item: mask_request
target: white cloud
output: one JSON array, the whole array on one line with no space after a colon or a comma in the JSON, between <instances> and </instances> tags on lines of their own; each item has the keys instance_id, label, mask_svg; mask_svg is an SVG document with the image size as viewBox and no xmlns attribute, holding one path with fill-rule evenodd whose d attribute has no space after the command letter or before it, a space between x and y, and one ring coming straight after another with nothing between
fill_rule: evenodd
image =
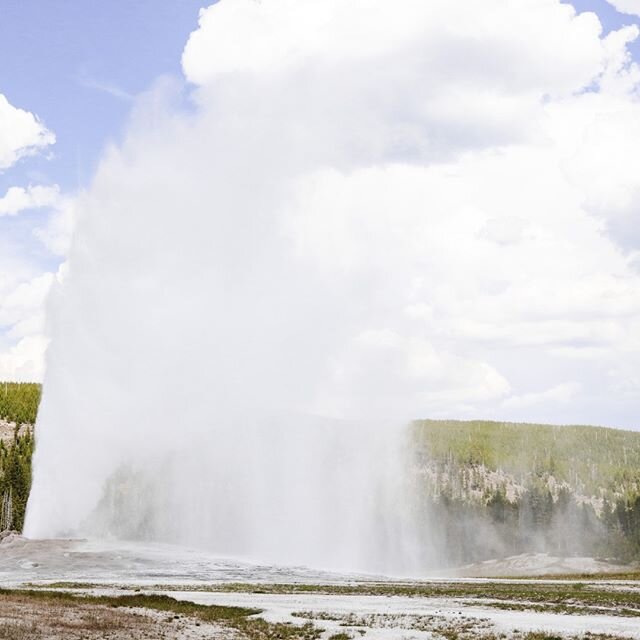
<instances>
[{"instance_id":1,"label":"white cloud","mask_svg":"<svg viewBox=\"0 0 640 640\"><path fill-rule=\"evenodd\" d=\"M0 380L41 381L44 373L47 341L45 327L45 308L52 285L63 280L67 267L66 262L61 263L56 273L42 271L38 265L30 263L28 259L16 256L10 242L0 248L7 250L0 260ZM51 252L64 258L68 245L73 213L73 199L58 198L57 208L51 213L47 225L35 231Z\"/></svg>"},{"instance_id":2,"label":"white cloud","mask_svg":"<svg viewBox=\"0 0 640 640\"><path fill-rule=\"evenodd\" d=\"M54 278L54 274L46 273L36 276L29 281L21 282L11 290L7 291L0 302L0 327L9 327L9 331L5 334L12 338L23 338L33 334L42 333L44 329L44 304Z\"/></svg>"},{"instance_id":3,"label":"white cloud","mask_svg":"<svg viewBox=\"0 0 640 640\"><path fill-rule=\"evenodd\" d=\"M317 64L341 64L365 61L382 62L402 56L405 63L418 64L423 78L455 85L462 78L485 85L507 83L518 90L539 89L563 91L575 89L596 75L602 63L602 45L598 38L600 26L594 14L576 15L572 7L549 0L533 3L529 0L506 3L499 0L462 5L440 0L425 3L420 0L398 0L393 3L346 3L336 0L317 3L310 0L270 0L266 2L235 0L201 10L199 29L192 34L183 54L183 65L187 79L203 85L221 74L237 72L264 73L280 72Z\"/></svg>"},{"instance_id":4,"label":"white cloud","mask_svg":"<svg viewBox=\"0 0 640 640\"><path fill-rule=\"evenodd\" d=\"M22 256L16 254L16 250L6 238L0 238L0 380L41 380L44 364L44 347L46 340L43 335L44 329L44 304L54 278L53 274L40 272L38 267Z\"/></svg>"},{"instance_id":5,"label":"white cloud","mask_svg":"<svg viewBox=\"0 0 640 640\"><path fill-rule=\"evenodd\" d=\"M0 248L0 379L40 381L43 377L45 352L48 341L45 335L45 307L52 284L63 279L67 263L61 263L57 273L43 272L39 265L31 263L27 257L17 255L8 232ZM0 215L15 215L27 209L45 207L50 209L42 225L33 230L34 234L53 255L64 258L68 250L75 217L75 197L61 195L57 186L49 187L36 186L25 188L12 187L0 201Z\"/></svg>"},{"instance_id":6,"label":"white cloud","mask_svg":"<svg viewBox=\"0 0 640 640\"><path fill-rule=\"evenodd\" d=\"M515 216L505 216L497 218L491 218L486 221L480 232L480 236L501 245L506 245L518 243L523 239L523 233L526 228L527 223L522 219Z\"/></svg>"},{"instance_id":7,"label":"white cloud","mask_svg":"<svg viewBox=\"0 0 640 640\"><path fill-rule=\"evenodd\" d=\"M632 15L640 16L640 0L607 0L616 10L622 13Z\"/></svg>"},{"instance_id":8,"label":"white cloud","mask_svg":"<svg viewBox=\"0 0 640 640\"><path fill-rule=\"evenodd\" d=\"M7 350L0 352L0 380L21 381L26 382L41 381L44 374L44 361L48 340L42 335L23 337L19 342Z\"/></svg>"},{"instance_id":9,"label":"white cloud","mask_svg":"<svg viewBox=\"0 0 640 640\"><path fill-rule=\"evenodd\" d=\"M17 255L19 244L13 242L11 222L6 220L0 251L0 379L21 380L41 380L44 372L44 357L47 341L44 335L44 309L49 290L55 278L54 274L45 272L26 255ZM34 231L52 252L63 255L73 200L61 195L58 186L30 185L26 187L12 186L0 200L0 217L12 217L31 209L48 209L43 227ZM9 168L21 158L38 152L55 142L55 137L34 114L14 107L0 93L0 170Z\"/></svg>"},{"instance_id":10,"label":"white cloud","mask_svg":"<svg viewBox=\"0 0 640 640\"><path fill-rule=\"evenodd\" d=\"M41 380L44 370L44 357L47 341L44 335L44 309L49 290L55 278L54 274L45 271L24 248L23 240L16 242L12 235L15 228L11 220L3 220L3 235L0 239L0 379L23 380ZM45 214L45 223L33 231L52 253L62 256L66 250L73 218L73 198L61 195L57 185L30 185L26 187L12 186L0 200L0 219L12 217L30 209L49 209ZM40 152L55 143L55 137L34 113L12 106L4 95L0 93L0 173L11 167L22 158Z\"/></svg>"},{"instance_id":11,"label":"white cloud","mask_svg":"<svg viewBox=\"0 0 640 640\"><path fill-rule=\"evenodd\" d=\"M67 269L67 262L61 263L56 272L40 272L32 265L19 261L1 261L0 266L0 380L31 381L42 381L45 368L45 355L49 340L46 335L45 318L46 306L52 285L63 282Z\"/></svg>"},{"instance_id":12,"label":"white cloud","mask_svg":"<svg viewBox=\"0 0 640 640\"><path fill-rule=\"evenodd\" d=\"M33 154L54 143L55 135L45 127L39 119L32 113L15 107L9 103L4 95L0 93L0 171L8 168L24 156Z\"/></svg>"},{"instance_id":13,"label":"white cloud","mask_svg":"<svg viewBox=\"0 0 640 640\"><path fill-rule=\"evenodd\" d=\"M637 198L639 184L635 128L639 124L638 70L625 47L639 35L633 26L603 36L594 14L575 15L570 6L554 2L481 3L459 10L450 3L377 3L364 20L359 5L330 2L311 8L308 3L274 0L270 2L223 2L202 11L199 30L193 33L182 57L186 76L201 87L199 94L204 111L211 100L208 85L224 97L226 85L257 87L272 114L295 122L299 130L315 129L307 144L307 154L282 215L282 225L300 258L312 264L326 278L374 278L388 306L393 334L420 353L420 344L437 345L442 372L446 358L485 363L487 380L495 373L506 384L494 386L505 394L509 385L496 363L509 363L518 350L538 350L538 389L546 369L555 370L557 361L591 360L595 369L616 360L638 362L636 333L640 330L640 278L626 250L640 245ZM459 382L457 396L449 395L424 379L422 401L426 412L439 392L455 407L467 401L482 411L482 395ZM405 375L412 353L396 346L391 376L411 387ZM351 349L345 371L372 371L376 366L356 367ZM507 411L526 410L525 402L494 405ZM309 171L303 166L310 156L320 167ZM276 91L287 98L273 107ZM240 105L238 118L252 121ZM567 390L561 379L551 389ZM379 385L395 394L387 379ZM532 390L521 397L538 397Z\"/></svg>"},{"instance_id":14,"label":"white cloud","mask_svg":"<svg viewBox=\"0 0 640 640\"><path fill-rule=\"evenodd\" d=\"M65 257L68 253L75 224L76 216L77 197L64 195L57 198L55 205L45 225L37 228L34 231L35 236L41 241L50 252L57 256Z\"/></svg>"},{"instance_id":15,"label":"white cloud","mask_svg":"<svg viewBox=\"0 0 640 640\"><path fill-rule=\"evenodd\" d=\"M601 227L582 206L582 197L558 169L556 152L514 148L498 154L473 154L453 164L425 167L390 166L347 173L331 171L313 174L300 183L292 206L283 222L300 256L331 277L359 277L375 273L380 291L397 310L387 310L404 333L445 345L463 359L485 348L502 359L515 350L538 349L547 354L547 367L554 368L554 358L597 353L596 364L618 359L638 361L637 339L640 329L640 276L623 252L602 231ZM457 391L471 399L472 392L460 383ZM495 231L496 222L507 219L507 235L501 223ZM487 375L497 367L488 362ZM517 224L512 223L511 212L517 213ZM423 389L433 386L425 379ZM501 407L515 410L513 403Z\"/></svg>"},{"instance_id":16,"label":"white cloud","mask_svg":"<svg viewBox=\"0 0 640 640\"><path fill-rule=\"evenodd\" d=\"M44 355L47 341L44 336L44 321L45 305L51 285L57 279L53 273L43 272L38 265L30 263L28 258L17 257L11 243L10 226L5 241L6 257L0 264L0 379L40 380L44 370ZM64 257L68 249L74 221L75 199L61 194L59 188L55 186L12 187L0 201L0 216L14 216L26 210L37 208L49 209L40 227L34 228L33 233L54 256ZM61 278L64 266L60 266L57 278Z\"/></svg>"},{"instance_id":17,"label":"white cloud","mask_svg":"<svg viewBox=\"0 0 640 640\"><path fill-rule=\"evenodd\" d=\"M531 392L521 395L515 395L508 398L502 402L502 406L507 409L527 409L533 406L537 405L550 403L554 404L559 403L569 403L580 392L581 388L578 383L570 382L559 384L541 392Z\"/></svg>"},{"instance_id":18,"label":"white cloud","mask_svg":"<svg viewBox=\"0 0 640 640\"><path fill-rule=\"evenodd\" d=\"M352 408L367 402L369 412L380 418L384 416L411 419L418 416L461 415L469 404L482 405L504 398L511 390L508 381L490 365L472 358L455 355L442 348L438 349L423 337L402 335L390 329L367 329L355 337L335 359L330 395L336 404L329 408L337 415L348 415ZM326 405L317 408L326 413Z\"/></svg>"},{"instance_id":19,"label":"white cloud","mask_svg":"<svg viewBox=\"0 0 640 640\"><path fill-rule=\"evenodd\" d=\"M639 35L635 26L604 34L595 13L577 14L569 4L553 0L491 0L481 3L411 0L358 2L299 0L223 0L203 10L183 54L184 76L194 84L198 112L187 122L168 108L161 90L141 99L128 142L104 160L99 177L83 208L89 211L79 254L87 251L87 237L95 241L88 272L119 258L100 295L120 301L113 308L129 308L181 324L178 316L150 293L181 301L198 318L214 314L204 301L223 264L230 279L240 273L248 291L257 275L234 263L235 254L250 256L269 275L265 255L278 253L287 268L270 276L288 282L292 271L302 279L286 297L265 283L245 312L260 319L261 329L242 319L225 349L236 346L235 367L243 363L264 386L263 396L279 398L287 386L245 353L251 343L267 361L270 343L257 339L256 332L279 337L283 321L276 308L317 289L320 310L302 314L283 342L314 326L314 343L304 354L326 377L315 386L302 375L290 383L310 405L348 412L349 397L371 398L380 411L427 414L527 416L553 420L558 409L605 423L619 398L616 420L632 421L631 394L619 395L609 371L631 371L640 364L640 274L632 252L639 249L637 153L640 74L626 47ZM53 247L68 236L71 206L38 235ZM148 331L150 360L169 332L156 333ZM117 334L131 319L117 317L103 334ZM322 330L335 305L340 329ZM96 300L92 313L107 318L113 312ZM131 301L117 283L125 281L136 291ZM295 352L291 366L306 367ZM199 347L206 352L210 333ZM585 396L600 404L584 405Z\"/></svg>"},{"instance_id":20,"label":"white cloud","mask_svg":"<svg viewBox=\"0 0 640 640\"><path fill-rule=\"evenodd\" d=\"M58 201L60 194L59 188L55 185L51 186L44 186L38 185L25 188L21 187L10 187L4 197L0 198L0 216L7 216L16 215L23 211L36 208L49 207L53 205Z\"/></svg>"}]
</instances>

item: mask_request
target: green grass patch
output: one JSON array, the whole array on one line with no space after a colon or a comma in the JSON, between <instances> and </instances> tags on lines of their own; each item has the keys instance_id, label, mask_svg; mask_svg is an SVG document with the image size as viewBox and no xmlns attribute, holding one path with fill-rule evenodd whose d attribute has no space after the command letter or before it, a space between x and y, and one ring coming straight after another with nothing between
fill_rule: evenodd
<instances>
[{"instance_id":1,"label":"green grass patch","mask_svg":"<svg viewBox=\"0 0 640 640\"><path fill-rule=\"evenodd\" d=\"M261 609L230 606L204 605L191 602L178 600L169 596L152 594L138 594L115 596L84 595L66 591L40 590L14 590L0 589L0 596L18 596L58 603L78 604L87 603L114 607L143 608L196 618L204 622L221 624L236 630L251 640L317 640L323 631L310 623L302 625L283 623L270 623L256 616L262 613Z\"/></svg>"},{"instance_id":2,"label":"green grass patch","mask_svg":"<svg viewBox=\"0 0 640 640\"><path fill-rule=\"evenodd\" d=\"M401 582L381 582L326 585L321 584L223 583L204 585L156 585L146 588L152 591L190 591L293 595L300 594L320 594L324 595L447 598L481 601L482 605L507 610L526 610L589 615L602 614L629 617L640 617L640 593L632 590L609 589L608 585L596 582L570 581L549 582L532 580L515 582L501 580L476 582L450 582L442 581L409 583ZM100 586L78 583L59 583L54 587L62 589L81 589L100 588Z\"/></svg>"}]
</instances>

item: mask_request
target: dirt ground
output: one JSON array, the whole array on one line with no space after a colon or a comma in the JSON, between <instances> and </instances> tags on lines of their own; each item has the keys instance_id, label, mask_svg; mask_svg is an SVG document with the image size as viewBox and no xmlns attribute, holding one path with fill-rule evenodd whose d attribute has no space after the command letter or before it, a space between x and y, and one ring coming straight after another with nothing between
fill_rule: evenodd
<instances>
[{"instance_id":1,"label":"dirt ground","mask_svg":"<svg viewBox=\"0 0 640 640\"><path fill-rule=\"evenodd\" d=\"M229 629L198 621L192 618L143 609L124 609L92 604L63 603L42 601L24 597L0 595L0 640L164 640L191 640L210 639L233 640L235 634Z\"/></svg>"}]
</instances>

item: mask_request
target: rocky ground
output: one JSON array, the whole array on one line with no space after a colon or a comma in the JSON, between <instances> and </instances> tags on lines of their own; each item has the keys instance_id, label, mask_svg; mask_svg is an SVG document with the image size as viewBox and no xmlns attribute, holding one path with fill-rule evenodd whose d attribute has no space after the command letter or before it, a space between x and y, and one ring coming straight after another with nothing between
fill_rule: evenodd
<instances>
[{"instance_id":1,"label":"rocky ground","mask_svg":"<svg viewBox=\"0 0 640 640\"><path fill-rule=\"evenodd\" d=\"M0 440L6 442L10 442L14 440L15 435L15 431L16 425L12 422L8 422L4 420L0 419ZM19 435L23 435L28 430L32 430L32 426L24 424L20 426Z\"/></svg>"}]
</instances>

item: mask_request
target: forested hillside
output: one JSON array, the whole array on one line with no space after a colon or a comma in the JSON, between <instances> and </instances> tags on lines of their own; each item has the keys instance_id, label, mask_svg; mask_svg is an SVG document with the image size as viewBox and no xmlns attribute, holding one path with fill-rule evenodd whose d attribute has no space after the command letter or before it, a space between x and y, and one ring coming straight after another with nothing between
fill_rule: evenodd
<instances>
[{"instance_id":1,"label":"forested hillside","mask_svg":"<svg viewBox=\"0 0 640 640\"><path fill-rule=\"evenodd\" d=\"M15 529L20 531L23 526L26 506L31 484L31 461L34 445L32 426L35 422L42 389L39 384L2 382L0 386L0 447L0 531Z\"/></svg>"},{"instance_id":2,"label":"forested hillside","mask_svg":"<svg viewBox=\"0 0 640 640\"><path fill-rule=\"evenodd\" d=\"M0 382L0 419L19 424L35 424L41 393L41 385L33 383L22 383Z\"/></svg>"},{"instance_id":3,"label":"forested hillside","mask_svg":"<svg viewBox=\"0 0 640 640\"><path fill-rule=\"evenodd\" d=\"M561 555L586 555L610 557L625 560L640 558L640 433L596 427L424 420L413 423L411 435L416 484L423 497L432 522L447 540L455 562L473 561L528 551L545 551Z\"/></svg>"}]
</instances>

